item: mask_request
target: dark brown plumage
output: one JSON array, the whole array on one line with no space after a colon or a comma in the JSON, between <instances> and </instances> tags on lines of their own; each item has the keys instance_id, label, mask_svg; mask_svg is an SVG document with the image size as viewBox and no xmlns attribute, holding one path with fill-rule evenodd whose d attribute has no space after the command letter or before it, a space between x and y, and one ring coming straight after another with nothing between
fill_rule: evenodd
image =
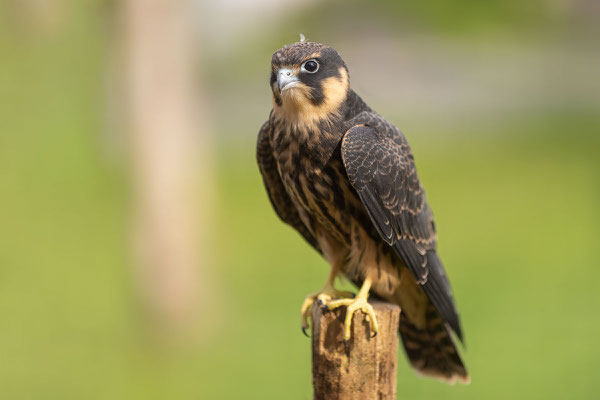
<instances>
[{"instance_id":1,"label":"dark brown plumage","mask_svg":"<svg viewBox=\"0 0 600 400\"><path fill-rule=\"evenodd\" d=\"M451 328L462 341L462 331L449 284L436 250L436 233L433 217L417 174L411 150L404 136L397 128L370 109L350 87L347 67L334 49L318 43L300 42L282 48L273 54L270 82L273 94L273 111L259 132L257 154L258 162L269 197L279 217L292 226L331 264L332 272L323 290L307 298L303 307L304 315L314 300L331 300L344 295L333 288L333 279L340 273L362 288L356 302L357 308L369 313L369 306L363 301L369 291L381 298L399 304L402 310L399 329L407 355L413 367L419 372L451 382L467 382L469 378L450 334ZM334 301L330 305L350 305L350 300Z\"/></svg>"}]
</instances>

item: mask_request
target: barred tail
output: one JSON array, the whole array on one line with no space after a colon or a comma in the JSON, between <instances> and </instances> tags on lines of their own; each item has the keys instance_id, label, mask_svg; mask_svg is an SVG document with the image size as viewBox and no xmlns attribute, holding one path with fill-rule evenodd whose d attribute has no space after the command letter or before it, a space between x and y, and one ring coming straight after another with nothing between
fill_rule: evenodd
<instances>
[{"instance_id":1,"label":"barred tail","mask_svg":"<svg viewBox=\"0 0 600 400\"><path fill-rule=\"evenodd\" d=\"M456 346L450 334L449 329L443 321L434 306L430 303L425 313L425 323L423 329L417 328L407 317L406 313L402 312L400 318L399 330L406 353L412 366L419 374L432 377L453 384L457 382L470 383L470 378L457 350Z\"/></svg>"}]
</instances>

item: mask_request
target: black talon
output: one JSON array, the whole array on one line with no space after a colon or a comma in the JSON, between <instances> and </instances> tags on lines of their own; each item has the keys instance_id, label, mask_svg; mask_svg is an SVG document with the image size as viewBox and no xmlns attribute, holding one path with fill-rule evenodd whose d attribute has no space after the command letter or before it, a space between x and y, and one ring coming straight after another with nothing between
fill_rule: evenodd
<instances>
[{"instance_id":1,"label":"black talon","mask_svg":"<svg viewBox=\"0 0 600 400\"><path fill-rule=\"evenodd\" d=\"M305 336L310 338L310 334L309 336L306 331L306 327L302 326L304 327L301 328L303 333Z\"/></svg>"},{"instance_id":2,"label":"black talon","mask_svg":"<svg viewBox=\"0 0 600 400\"><path fill-rule=\"evenodd\" d=\"M323 313L325 313L329 311L327 304L326 304L320 299L317 300L318 305L321 309Z\"/></svg>"},{"instance_id":3,"label":"black talon","mask_svg":"<svg viewBox=\"0 0 600 400\"><path fill-rule=\"evenodd\" d=\"M376 337L378 332L374 332L374 333L371 337L371 338L375 338Z\"/></svg>"}]
</instances>

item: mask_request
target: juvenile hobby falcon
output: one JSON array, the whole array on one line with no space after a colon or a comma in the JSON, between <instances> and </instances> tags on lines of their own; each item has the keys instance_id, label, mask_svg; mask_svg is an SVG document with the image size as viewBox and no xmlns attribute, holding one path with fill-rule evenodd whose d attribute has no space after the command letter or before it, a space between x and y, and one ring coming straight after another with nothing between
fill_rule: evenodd
<instances>
[{"instance_id":1,"label":"juvenile hobby falcon","mask_svg":"<svg viewBox=\"0 0 600 400\"><path fill-rule=\"evenodd\" d=\"M462 342L462 331L448 279L437 253L435 223L416 170L411 150L402 132L370 108L349 86L348 68L336 50L320 43L302 41L281 48L272 55L270 78L274 108L258 134L257 159L270 200L280 218L293 227L320 253L331 266L329 278L322 289L306 298L301 309L303 330L307 329L311 306L316 303L329 309L347 306L343 339L350 340L352 315L359 310L368 315L373 335L378 329L374 312L367 300L369 293L401 307L399 332L412 367L419 373L449 382L469 382L469 377L451 334L451 329ZM337 275L345 276L360 288L356 297L333 287Z\"/></svg>"}]
</instances>

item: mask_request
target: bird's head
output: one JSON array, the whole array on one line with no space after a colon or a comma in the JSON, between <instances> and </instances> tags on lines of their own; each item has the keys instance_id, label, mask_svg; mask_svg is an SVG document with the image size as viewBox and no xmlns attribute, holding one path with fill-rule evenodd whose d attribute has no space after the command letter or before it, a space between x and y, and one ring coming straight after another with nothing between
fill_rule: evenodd
<instances>
[{"instance_id":1,"label":"bird's head","mask_svg":"<svg viewBox=\"0 0 600 400\"><path fill-rule=\"evenodd\" d=\"M291 121L302 122L307 124L314 123L329 117L337 112L346 99L349 91L349 83L347 67L337 51L330 47L319 43L302 41L285 46L277 51L272 55L270 84L273 93L274 111L281 114Z\"/></svg>"}]
</instances>

